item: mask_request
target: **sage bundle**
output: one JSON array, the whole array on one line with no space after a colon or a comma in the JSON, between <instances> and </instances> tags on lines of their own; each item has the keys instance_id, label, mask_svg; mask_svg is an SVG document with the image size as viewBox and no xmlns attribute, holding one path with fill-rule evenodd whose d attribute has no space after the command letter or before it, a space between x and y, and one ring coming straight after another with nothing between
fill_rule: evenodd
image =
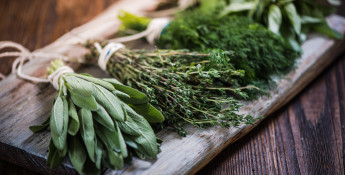
<instances>
[{"instance_id":1,"label":"sage bundle","mask_svg":"<svg viewBox=\"0 0 345 175\"><path fill-rule=\"evenodd\" d=\"M54 86L58 91L54 101L50 116L43 124L29 127L34 132L38 132L49 127L51 132L51 136L47 161L47 165L51 168L55 168L59 166L65 157L68 157L75 169L81 174L100 174L102 168L122 169L125 161L130 161L134 155L142 159L156 159L159 149L160 140L155 135L148 121L153 122L161 122L165 119L159 111L149 104L149 98L144 94L139 91L124 85L114 79L99 79L87 74L78 74L73 72L70 68L65 66L61 60L54 60L51 64L48 70L48 79L52 80Z\"/></svg>"},{"instance_id":2,"label":"sage bundle","mask_svg":"<svg viewBox=\"0 0 345 175\"><path fill-rule=\"evenodd\" d=\"M229 61L234 52L217 50L207 53L192 52L185 50L158 50L154 51L138 50L132 50L123 47L116 51L113 50L108 46L117 44L111 43L107 44L102 51L97 44L94 45L90 43L86 46L92 51L86 57L87 62L97 64L99 55L108 54L107 62L105 68L106 71L123 83L143 92L150 98L150 103L163 113L166 119L164 123L152 125L157 129L161 129L169 126L175 128L180 135L186 135L183 125L188 123L201 128L209 126L218 125L225 127L234 126L244 123L252 123L255 121L254 117L240 114L237 113L241 106L238 100L249 99L249 93L261 92L256 86L240 86L239 82L244 78L244 71L235 69Z\"/></svg>"}]
</instances>

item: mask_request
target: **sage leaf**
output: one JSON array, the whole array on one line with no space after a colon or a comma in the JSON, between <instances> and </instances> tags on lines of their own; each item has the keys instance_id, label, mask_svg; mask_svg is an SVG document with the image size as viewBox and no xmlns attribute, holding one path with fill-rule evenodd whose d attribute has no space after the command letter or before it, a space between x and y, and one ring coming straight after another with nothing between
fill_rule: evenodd
<instances>
[{"instance_id":1,"label":"sage leaf","mask_svg":"<svg viewBox=\"0 0 345 175\"><path fill-rule=\"evenodd\" d=\"M95 99L92 95L88 96L84 96L79 94L72 91L70 91L71 98L74 104L75 104L81 108L84 108L89 110L94 111L98 110L98 106L96 101Z\"/></svg>"},{"instance_id":2,"label":"sage leaf","mask_svg":"<svg viewBox=\"0 0 345 175\"><path fill-rule=\"evenodd\" d=\"M133 119L127 116L127 120L124 122L119 122L117 123L121 131L127 134L134 136L140 136L141 134L139 126L132 120ZM127 115L127 111L125 114Z\"/></svg>"},{"instance_id":3,"label":"sage leaf","mask_svg":"<svg viewBox=\"0 0 345 175\"><path fill-rule=\"evenodd\" d=\"M121 152L121 153L124 158L128 156L128 154L126 144L120 129L117 124L118 123L115 123L116 131L115 137L116 136L117 136L116 140L118 146L119 145Z\"/></svg>"},{"instance_id":4,"label":"sage leaf","mask_svg":"<svg viewBox=\"0 0 345 175\"><path fill-rule=\"evenodd\" d=\"M63 159L59 155L58 151L54 145L53 141L51 139L50 142L48 150L47 165L48 166L52 169L54 169L58 167L61 163Z\"/></svg>"},{"instance_id":5,"label":"sage leaf","mask_svg":"<svg viewBox=\"0 0 345 175\"><path fill-rule=\"evenodd\" d=\"M102 151L103 150L102 147L101 143L99 143L98 144L97 139L95 136L95 142L97 146L95 148L95 157L96 155L95 160L95 164L97 168L97 169L101 169L101 165Z\"/></svg>"},{"instance_id":6,"label":"sage leaf","mask_svg":"<svg viewBox=\"0 0 345 175\"><path fill-rule=\"evenodd\" d=\"M63 130L63 112L64 108L62 98L59 96L58 95L54 103L51 113L50 124L51 132L53 132L57 135L61 135Z\"/></svg>"},{"instance_id":7,"label":"sage leaf","mask_svg":"<svg viewBox=\"0 0 345 175\"><path fill-rule=\"evenodd\" d=\"M97 136L98 136L103 143L107 149L108 150L114 150L114 149L119 152L121 151L120 147L117 143L116 138L116 133L113 132L116 130L110 130L104 127L98 127L95 131Z\"/></svg>"},{"instance_id":8,"label":"sage leaf","mask_svg":"<svg viewBox=\"0 0 345 175\"><path fill-rule=\"evenodd\" d=\"M301 31L301 20L297 12L294 4L293 3L289 3L285 5L284 4L284 8L286 15L287 13L288 18L294 29L297 34L299 35Z\"/></svg>"},{"instance_id":9,"label":"sage leaf","mask_svg":"<svg viewBox=\"0 0 345 175\"><path fill-rule=\"evenodd\" d=\"M41 125L37 125L31 126L29 128L32 132L36 133L41 131L49 126L50 120L50 115Z\"/></svg>"},{"instance_id":10,"label":"sage leaf","mask_svg":"<svg viewBox=\"0 0 345 175\"><path fill-rule=\"evenodd\" d=\"M80 174L82 174L83 167L85 163L87 157L86 156L86 152L79 137L70 137L69 144L69 152L68 150L69 157L73 166L77 171Z\"/></svg>"},{"instance_id":11,"label":"sage leaf","mask_svg":"<svg viewBox=\"0 0 345 175\"><path fill-rule=\"evenodd\" d=\"M134 136L132 137L135 142L139 145L140 145L140 152L144 154L148 158L155 159L157 156L158 152L158 148L156 140L156 137L150 125L146 120L146 119L141 116L134 111L129 107L126 108L126 109L128 116L128 118L132 118L135 123L139 126L141 134L140 136Z\"/></svg>"},{"instance_id":12,"label":"sage leaf","mask_svg":"<svg viewBox=\"0 0 345 175\"><path fill-rule=\"evenodd\" d=\"M114 86L116 90L120 91L128 95L129 95L130 98L123 96L119 96L119 97L123 102L133 104L139 104L148 103L149 99L145 94L133 88L120 84L117 80L113 79L106 79L104 80L110 82Z\"/></svg>"},{"instance_id":13,"label":"sage leaf","mask_svg":"<svg viewBox=\"0 0 345 175\"><path fill-rule=\"evenodd\" d=\"M113 85L109 83L100 79L94 77L82 75L83 74L76 74L75 76L83 79L93 83L101 86L109 90L109 91L113 91L116 89L112 86Z\"/></svg>"},{"instance_id":14,"label":"sage leaf","mask_svg":"<svg viewBox=\"0 0 345 175\"><path fill-rule=\"evenodd\" d=\"M68 112L68 103L65 96L60 97L59 95L56 101L57 102L60 103L60 99L62 103L62 110L60 107L61 104L57 104L60 105L55 109L54 109L55 105L54 103L54 106L52 112L51 116L52 118L54 115L55 120L54 118L52 122L52 119L50 120L51 136L55 146L59 151L60 154L64 156L67 152L65 147L66 147L67 134L68 126L68 119L69 121ZM63 132L59 133L54 129L51 128L56 128L58 127L62 127L62 131ZM56 120L60 122L61 119L62 121L62 123L57 123L55 122ZM57 109L61 110L58 112L54 111L53 110L57 110ZM62 126L57 126L57 125L61 125Z\"/></svg>"},{"instance_id":15,"label":"sage leaf","mask_svg":"<svg viewBox=\"0 0 345 175\"><path fill-rule=\"evenodd\" d=\"M273 4L272 4L269 9L268 20L268 28L273 32L277 34L279 34L279 30L282 22L282 15L280 9L277 5Z\"/></svg>"},{"instance_id":16,"label":"sage leaf","mask_svg":"<svg viewBox=\"0 0 345 175\"><path fill-rule=\"evenodd\" d=\"M116 169L122 169L124 164L123 158L122 155L114 151L109 151L108 153L110 164Z\"/></svg>"},{"instance_id":17,"label":"sage leaf","mask_svg":"<svg viewBox=\"0 0 345 175\"><path fill-rule=\"evenodd\" d=\"M147 103L146 104L132 105L128 105L132 107L134 111L145 118L148 122L153 123L160 123L164 121L164 116L162 115L160 111L159 111L154 107L151 104Z\"/></svg>"},{"instance_id":18,"label":"sage leaf","mask_svg":"<svg viewBox=\"0 0 345 175\"><path fill-rule=\"evenodd\" d=\"M92 92L92 84L89 82L79 78L75 77L78 74L71 74L74 76L65 76L64 79L67 82L65 83L69 91L80 94L82 96L91 96Z\"/></svg>"},{"instance_id":19,"label":"sage leaf","mask_svg":"<svg viewBox=\"0 0 345 175\"><path fill-rule=\"evenodd\" d=\"M121 106L121 101L115 96L110 92L101 86L95 85L94 88L93 94L96 100L97 101L102 105L114 120L123 121L125 121L125 118L124 113Z\"/></svg>"},{"instance_id":20,"label":"sage leaf","mask_svg":"<svg viewBox=\"0 0 345 175\"><path fill-rule=\"evenodd\" d=\"M68 132L70 135L75 136L79 129L79 121L76 109L74 105L72 100L70 98L69 101L69 115L71 120L69 121Z\"/></svg>"},{"instance_id":21,"label":"sage leaf","mask_svg":"<svg viewBox=\"0 0 345 175\"><path fill-rule=\"evenodd\" d=\"M89 157L93 163L95 160L95 142L94 140L95 134L93 126L92 114L91 111L83 108L79 111L80 123L81 123L80 128L80 132L85 144Z\"/></svg>"},{"instance_id":22,"label":"sage leaf","mask_svg":"<svg viewBox=\"0 0 345 175\"><path fill-rule=\"evenodd\" d=\"M101 105L97 111L96 110L97 114L98 115L95 115L94 119L99 123L106 127L110 130L114 130L114 123L112 119L107 112Z\"/></svg>"}]
</instances>

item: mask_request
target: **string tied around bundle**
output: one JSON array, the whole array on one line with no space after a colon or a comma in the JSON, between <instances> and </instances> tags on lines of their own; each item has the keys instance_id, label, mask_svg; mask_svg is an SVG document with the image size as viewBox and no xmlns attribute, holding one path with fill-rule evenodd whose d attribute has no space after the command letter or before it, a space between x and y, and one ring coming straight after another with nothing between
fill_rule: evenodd
<instances>
[{"instance_id":1,"label":"string tied around bundle","mask_svg":"<svg viewBox=\"0 0 345 175\"><path fill-rule=\"evenodd\" d=\"M106 65L109 59L112 55L112 54L116 52L120 49L126 47L123 44L119 43L109 42L103 49L101 46L97 41L94 45L99 53L98 64L101 69L105 71L106 71Z\"/></svg>"},{"instance_id":2,"label":"string tied around bundle","mask_svg":"<svg viewBox=\"0 0 345 175\"><path fill-rule=\"evenodd\" d=\"M161 35L163 30L169 25L170 21L170 19L168 18L153 18L147 27L147 29L139 33L128 36L116 38L115 39L107 40L110 42L127 42L132 41L145 37L148 42L153 45L156 39L160 39L159 38Z\"/></svg>"},{"instance_id":3,"label":"string tied around bundle","mask_svg":"<svg viewBox=\"0 0 345 175\"><path fill-rule=\"evenodd\" d=\"M17 51L12 51L0 53L0 58L7 57L17 57L13 63L12 66L12 73L16 73L19 78L39 83L46 83L50 82L54 87L56 89L60 88L59 87L59 80L62 75L68 73L74 73L73 69L67 66L63 66L59 68L46 78L40 78L32 76L29 75L22 72L22 70L23 66L26 61L31 62L34 58L38 57L45 58L49 59L54 58L60 59L66 61L70 61L70 58L61 54L49 53L40 52L39 50L34 52L31 52L26 48L22 45L11 41L1 41L0 44L0 51L1 49L10 48L14 49ZM5 76L1 74L0 76L3 80Z\"/></svg>"}]
</instances>

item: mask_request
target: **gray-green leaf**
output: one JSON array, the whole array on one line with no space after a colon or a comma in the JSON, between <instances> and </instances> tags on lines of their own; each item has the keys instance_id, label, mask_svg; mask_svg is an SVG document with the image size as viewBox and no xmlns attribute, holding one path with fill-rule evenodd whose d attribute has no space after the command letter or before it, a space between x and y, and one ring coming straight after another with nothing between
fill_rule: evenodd
<instances>
[{"instance_id":1,"label":"gray-green leaf","mask_svg":"<svg viewBox=\"0 0 345 175\"><path fill-rule=\"evenodd\" d=\"M125 116L121 106L121 101L113 94L106 89L98 85L95 85L94 88L93 94L95 98L106 110L114 120L123 121L125 121Z\"/></svg>"},{"instance_id":2,"label":"gray-green leaf","mask_svg":"<svg viewBox=\"0 0 345 175\"><path fill-rule=\"evenodd\" d=\"M88 96L84 96L79 94L72 91L70 91L71 98L74 104L75 104L81 108L84 108L89 110L94 111L98 110L98 106L96 101L95 99L92 95Z\"/></svg>"},{"instance_id":3,"label":"gray-green leaf","mask_svg":"<svg viewBox=\"0 0 345 175\"><path fill-rule=\"evenodd\" d=\"M80 123L80 132L85 144L89 156L92 162L93 161L94 163L95 159L95 145L96 147L94 140L95 134L93 124L92 115L91 111L83 108L79 111Z\"/></svg>"},{"instance_id":4,"label":"gray-green leaf","mask_svg":"<svg viewBox=\"0 0 345 175\"><path fill-rule=\"evenodd\" d=\"M289 3L284 6L285 13L287 14L288 18L294 29L297 34L299 35L301 31L301 20L293 3Z\"/></svg>"},{"instance_id":5,"label":"gray-green leaf","mask_svg":"<svg viewBox=\"0 0 345 175\"><path fill-rule=\"evenodd\" d=\"M76 109L74 105L72 100L70 98L69 100L69 115L71 120L70 120L68 128L68 133L71 135L75 136L79 129L79 121Z\"/></svg>"},{"instance_id":6,"label":"gray-green leaf","mask_svg":"<svg viewBox=\"0 0 345 175\"><path fill-rule=\"evenodd\" d=\"M282 15L280 9L277 5L273 4L272 4L269 9L268 20L268 26L271 31L277 34L279 34L279 30L282 22Z\"/></svg>"},{"instance_id":7,"label":"gray-green leaf","mask_svg":"<svg viewBox=\"0 0 345 175\"><path fill-rule=\"evenodd\" d=\"M74 76L76 76L83 79L93 83L101 86L111 91L114 91L115 89L112 85L112 84L97 78L89 76L86 76L81 74L77 74Z\"/></svg>"},{"instance_id":8,"label":"gray-green leaf","mask_svg":"<svg viewBox=\"0 0 345 175\"><path fill-rule=\"evenodd\" d=\"M86 151L85 151L81 141L79 138L80 137L71 137L69 144L69 152L68 150L69 157L73 166L78 172L80 174L82 174L83 167L85 163L87 157L86 156Z\"/></svg>"},{"instance_id":9,"label":"gray-green leaf","mask_svg":"<svg viewBox=\"0 0 345 175\"><path fill-rule=\"evenodd\" d=\"M148 122L153 123L159 123L164 121L164 117L161 113L160 111L159 111L154 107L150 104L148 103L144 104L134 105L129 105L132 107L134 111L145 118Z\"/></svg>"}]
</instances>

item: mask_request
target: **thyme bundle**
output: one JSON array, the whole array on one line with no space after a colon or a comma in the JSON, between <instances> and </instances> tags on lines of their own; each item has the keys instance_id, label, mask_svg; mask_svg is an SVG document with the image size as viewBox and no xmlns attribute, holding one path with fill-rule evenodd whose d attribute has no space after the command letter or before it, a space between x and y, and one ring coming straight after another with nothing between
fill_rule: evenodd
<instances>
[{"instance_id":1,"label":"thyme bundle","mask_svg":"<svg viewBox=\"0 0 345 175\"><path fill-rule=\"evenodd\" d=\"M229 61L234 52L228 51L221 51L217 50L207 53L190 52L186 50L159 50L155 51L135 50L131 50L124 48L114 53L107 62L107 70L110 74L118 79L125 84L145 92L150 99L150 103L162 112L166 119L163 124L154 125L157 130L169 126L174 127L180 135L186 135L183 125L188 123L201 128L214 125L219 125L224 127L235 126L244 123L253 123L255 119L251 116L237 114L240 107L239 99L249 99L247 91L261 91L253 86L249 86L241 87L238 82L244 77L244 71L235 69ZM93 45L89 44L91 52L86 58L89 62L96 62L98 57L98 52Z\"/></svg>"},{"instance_id":2,"label":"thyme bundle","mask_svg":"<svg viewBox=\"0 0 345 175\"><path fill-rule=\"evenodd\" d=\"M143 159L155 159L159 151L159 143L150 125L143 116L147 117L152 122L162 122L164 119L160 112L150 105L146 95L134 89L123 85L114 79L100 79L84 74L78 74L69 72L57 77L59 82L58 93L55 98L50 117L41 125L29 127L34 132L38 132L48 127L50 128L51 134L47 164L50 168L54 168L58 167L67 155L75 169L81 174L100 174L101 168L122 169L125 161L130 161L133 155ZM61 60L54 60L48 70L49 75L58 73L63 64Z\"/></svg>"}]
</instances>

